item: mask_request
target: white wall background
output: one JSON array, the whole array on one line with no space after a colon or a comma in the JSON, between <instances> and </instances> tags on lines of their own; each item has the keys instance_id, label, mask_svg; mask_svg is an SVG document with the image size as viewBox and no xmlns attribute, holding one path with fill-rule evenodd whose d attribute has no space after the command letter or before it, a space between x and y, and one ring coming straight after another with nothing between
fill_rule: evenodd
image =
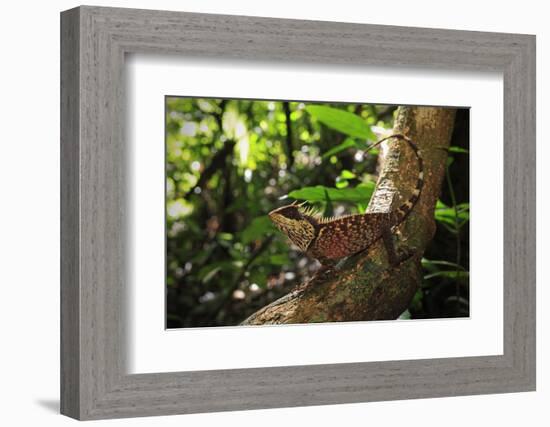
<instances>
[{"instance_id":1,"label":"white wall background","mask_svg":"<svg viewBox=\"0 0 550 427\"><path fill-rule=\"evenodd\" d=\"M59 300L59 12L80 4L74 1L57 0L48 2L12 2L3 4L1 25L2 61L0 68L0 190L3 197L0 209L0 315L2 335L0 390L1 397L0 424L10 426L28 425L61 426L75 422L58 414ZM424 426L464 426L487 422L502 426L546 426L550 424L550 372L547 360L550 341L547 325L550 316L548 308L550 292L544 286L550 276L541 267L549 254L547 221L550 193L545 183L550 177L545 165L550 160L548 148L542 143L550 137L545 121L550 114L548 83L550 72L550 33L543 1L528 0L510 2L458 0L453 2L392 0L385 2L364 2L349 0L334 2L279 0L269 2L254 0L152 0L130 1L112 0L93 2L98 5L308 19L536 34L538 63L538 219L538 392L525 393L284 409L108 421L109 425L126 426L219 426L274 426L355 424Z\"/></svg>"}]
</instances>

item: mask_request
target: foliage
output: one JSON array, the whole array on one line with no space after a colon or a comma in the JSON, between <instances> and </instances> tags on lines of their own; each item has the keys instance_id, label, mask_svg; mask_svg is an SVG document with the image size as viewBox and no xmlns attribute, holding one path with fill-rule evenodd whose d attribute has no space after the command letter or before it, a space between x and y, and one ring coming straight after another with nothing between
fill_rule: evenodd
<instances>
[{"instance_id":1,"label":"foliage","mask_svg":"<svg viewBox=\"0 0 550 427\"><path fill-rule=\"evenodd\" d=\"M288 244L284 236L277 232L266 215L271 210L294 199L305 200L329 215L364 212L374 189L377 169L377 151L365 151L382 134L387 134L392 127L394 107L356 104L309 104L296 102L204 99L168 97L166 101L166 133L167 327L236 325L253 312L286 293L315 270L316 264ZM439 306L434 310L425 308L432 288L446 284L466 283L467 264L464 256L457 261L455 254L450 252L443 257L432 257L438 261L425 261L426 277L419 297L414 300L409 311L411 317L432 317L444 315L463 315L456 310ZM444 247L455 246L457 235L463 245L469 214L467 197L458 203L451 200L439 203L435 213ZM465 151L452 151L451 155L468 157ZM453 183L455 174L449 171L449 178Z\"/></svg>"}]
</instances>

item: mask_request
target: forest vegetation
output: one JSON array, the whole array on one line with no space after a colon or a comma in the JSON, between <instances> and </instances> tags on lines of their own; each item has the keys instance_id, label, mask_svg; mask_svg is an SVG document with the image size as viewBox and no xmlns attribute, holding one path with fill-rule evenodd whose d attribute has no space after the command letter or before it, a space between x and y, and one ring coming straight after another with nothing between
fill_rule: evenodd
<instances>
[{"instance_id":1,"label":"forest vegetation","mask_svg":"<svg viewBox=\"0 0 550 427\"><path fill-rule=\"evenodd\" d=\"M337 103L207 99L166 97L166 244L167 328L238 325L255 312L288 293L312 277L320 265L290 245L286 237L277 231L267 216L268 211L296 200L306 201L328 216L366 212L384 160L384 148L367 151L370 146L382 137L390 135L399 110L398 106ZM454 121L450 145L447 149L440 192L433 214L435 233L421 258L422 278L405 310L398 316L402 319L460 317L469 316L469 110L458 109Z\"/></svg>"}]
</instances>

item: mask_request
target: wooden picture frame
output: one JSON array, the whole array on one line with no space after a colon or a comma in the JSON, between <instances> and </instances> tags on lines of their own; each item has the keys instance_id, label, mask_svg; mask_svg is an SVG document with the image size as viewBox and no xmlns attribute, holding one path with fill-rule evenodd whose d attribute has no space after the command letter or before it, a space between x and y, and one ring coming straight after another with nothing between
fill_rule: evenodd
<instances>
[{"instance_id":1,"label":"wooden picture frame","mask_svg":"<svg viewBox=\"0 0 550 427\"><path fill-rule=\"evenodd\" d=\"M329 404L535 390L535 36L383 26L83 6L61 13L61 403L61 413L81 420ZM490 70L504 73L504 333L503 355L433 359L127 375L125 368L125 281L127 265L125 257L125 228L124 59L126 53L152 53L349 65L376 65L461 70Z\"/></svg>"}]
</instances>

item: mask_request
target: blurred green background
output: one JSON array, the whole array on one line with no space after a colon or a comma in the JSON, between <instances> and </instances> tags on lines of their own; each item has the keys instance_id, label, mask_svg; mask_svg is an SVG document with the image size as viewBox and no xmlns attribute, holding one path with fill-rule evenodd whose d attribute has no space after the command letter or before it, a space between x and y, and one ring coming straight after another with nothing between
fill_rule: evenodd
<instances>
[{"instance_id":1,"label":"blurred green background","mask_svg":"<svg viewBox=\"0 0 550 427\"><path fill-rule=\"evenodd\" d=\"M339 104L252 100L233 100L166 97L166 138L167 328L237 325L255 311L285 294L313 273L318 264L289 246L286 237L275 230L266 215L270 210L297 199L307 200L328 215L364 212L374 188L379 167L377 149L364 153L369 145L390 134L397 106L360 104ZM423 259L424 279L408 310L401 315L402 319L454 317L469 316L469 109L460 109L457 115L442 193L435 212L437 232Z\"/></svg>"}]
</instances>

